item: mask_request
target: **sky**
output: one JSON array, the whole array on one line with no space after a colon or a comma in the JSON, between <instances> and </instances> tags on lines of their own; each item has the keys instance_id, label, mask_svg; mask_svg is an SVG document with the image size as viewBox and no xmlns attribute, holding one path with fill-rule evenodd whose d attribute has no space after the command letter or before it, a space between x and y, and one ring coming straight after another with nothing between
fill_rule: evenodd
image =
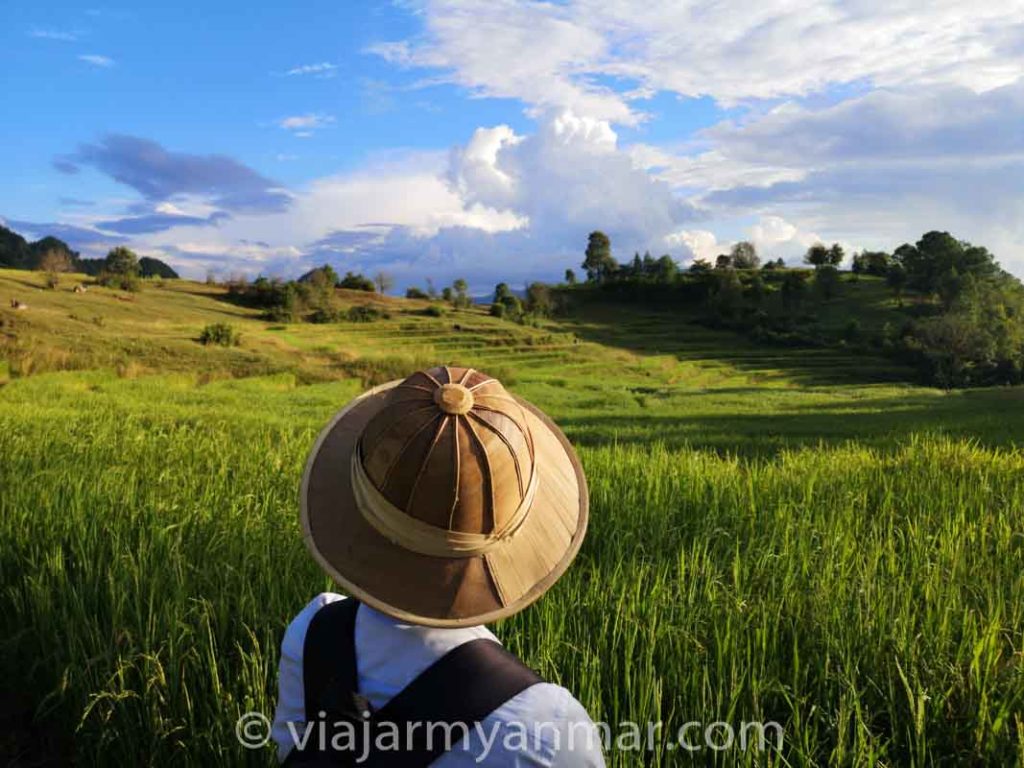
<instances>
[{"instance_id":1,"label":"sky","mask_svg":"<svg viewBox=\"0 0 1024 768\"><path fill-rule=\"evenodd\" d=\"M117 244L165 260L185 276L296 275L325 262L343 271L392 274L398 288L465 277L474 291L536 279L557 279L580 264L589 231L605 230L620 261L637 252L668 253L682 264L723 252L740 239L754 242L763 258L781 257L795 265L814 241L841 242L848 250L893 248L935 228L989 248L1006 269L1024 277L1024 0L667 0L566 0L554 3L477 0L270 3L259 0L122 5L6 0L0 30L0 74L5 106L0 128L0 221L32 239L53 233L87 256L100 256Z\"/></svg>"}]
</instances>

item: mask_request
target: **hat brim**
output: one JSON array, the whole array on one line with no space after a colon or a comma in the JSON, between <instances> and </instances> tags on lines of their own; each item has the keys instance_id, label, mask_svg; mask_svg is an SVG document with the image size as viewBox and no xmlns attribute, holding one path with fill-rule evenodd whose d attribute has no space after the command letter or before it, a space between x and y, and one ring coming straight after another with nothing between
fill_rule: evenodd
<instances>
[{"instance_id":1,"label":"hat brim","mask_svg":"<svg viewBox=\"0 0 1024 768\"><path fill-rule=\"evenodd\" d=\"M362 394L337 413L320 434L307 461L301 488L301 519L306 545L319 564L346 592L385 614L410 623L440 627L459 627L487 623L515 614L542 596L566 570L581 546L588 520L588 489L579 459L565 435L545 414L522 398L515 398L524 408L536 448L538 488L530 513L515 535L497 544L495 551L471 557L434 557L413 552L390 541L366 520L355 504L350 469L351 456L366 425L387 402L390 390L401 382L395 380ZM492 571L495 567L516 570L516 564L529 562L529 582L513 600L503 600ZM545 551L545 562L537 564L538 551Z\"/></svg>"}]
</instances>

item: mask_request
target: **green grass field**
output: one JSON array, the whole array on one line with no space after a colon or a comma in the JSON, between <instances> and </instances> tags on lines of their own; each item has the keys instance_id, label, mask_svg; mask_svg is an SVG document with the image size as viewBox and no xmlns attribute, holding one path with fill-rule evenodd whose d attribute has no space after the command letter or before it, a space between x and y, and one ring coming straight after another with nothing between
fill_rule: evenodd
<instances>
[{"instance_id":1,"label":"green grass field","mask_svg":"<svg viewBox=\"0 0 1024 768\"><path fill-rule=\"evenodd\" d=\"M495 628L506 643L549 678L572 689L597 720L777 722L785 728L782 752L612 753L609 765L1021 765L1024 757L1024 389L945 392L902 384L890 363L835 351L763 349L733 335L692 326L667 312L609 307L533 329L495 320L478 309L427 318L423 302L384 301L391 318L372 323L273 325L219 298L217 288L170 281L123 302L108 290L40 292L38 274L0 271L0 382L0 618L4 683L0 753L10 765L270 765L272 752L242 750L233 734L237 716L250 710L273 714L278 643L289 618L329 583L306 554L299 534L297 496L301 466L321 424L365 385L438 362L460 362L490 372L549 412L578 446L592 488L591 529L575 566L540 603ZM228 321L243 335L237 348L205 348L195 341L205 323ZM7 310L8 294L30 304L27 311Z\"/></svg>"}]
</instances>

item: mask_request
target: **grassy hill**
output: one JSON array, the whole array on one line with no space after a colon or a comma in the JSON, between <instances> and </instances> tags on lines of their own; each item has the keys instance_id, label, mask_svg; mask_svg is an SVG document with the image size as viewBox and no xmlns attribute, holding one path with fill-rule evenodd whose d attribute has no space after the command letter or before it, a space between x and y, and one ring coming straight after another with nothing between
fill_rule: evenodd
<instances>
[{"instance_id":1,"label":"grassy hill","mask_svg":"<svg viewBox=\"0 0 1024 768\"><path fill-rule=\"evenodd\" d=\"M576 565L542 602L496 627L502 640L550 679L570 687L598 720L775 722L784 727L782 752L703 751L691 763L731 765L839 765L1024 764L1024 545L1024 388L944 391L901 383L902 372L883 359L840 348L811 350L762 347L736 334L694 325L682 310L597 302L535 328L497 320L478 307L429 317L426 303L341 292L341 305L372 303L388 315L373 322L275 324L227 300L224 289L183 281L152 282L134 296L106 289L44 291L36 274L0 270L0 541L0 671L10 694L0 707L0 755L13 764L272 765L270 750L244 751L233 736L236 718L247 710L273 714L277 652L284 626L311 596L330 587L303 549L297 518L297 488L303 461L320 426L363 386L443 361L485 369L548 411L578 445L591 487L592 527ZM610 765L677 765L681 759L663 741L655 751L610 754ZM205 325L227 321L241 334L238 347L204 346L197 341Z\"/></svg>"}]
</instances>

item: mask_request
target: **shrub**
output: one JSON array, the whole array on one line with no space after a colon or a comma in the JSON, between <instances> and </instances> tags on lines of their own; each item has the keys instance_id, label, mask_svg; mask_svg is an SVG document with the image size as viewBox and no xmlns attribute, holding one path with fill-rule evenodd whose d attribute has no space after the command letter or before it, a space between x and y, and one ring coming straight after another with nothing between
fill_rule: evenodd
<instances>
[{"instance_id":1,"label":"shrub","mask_svg":"<svg viewBox=\"0 0 1024 768\"><path fill-rule=\"evenodd\" d=\"M348 322L372 322L379 319L385 319L389 316L379 309L369 305L358 305L351 307L348 311L347 316Z\"/></svg>"},{"instance_id":2,"label":"shrub","mask_svg":"<svg viewBox=\"0 0 1024 768\"><path fill-rule=\"evenodd\" d=\"M200 343L207 345L217 345L226 347L237 346L240 340L239 334L234 330L232 326L226 323L206 324L201 333L199 339Z\"/></svg>"},{"instance_id":3,"label":"shrub","mask_svg":"<svg viewBox=\"0 0 1024 768\"><path fill-rule=\"evenodd\" d=\"M329 306L320 306L313 310L308 319L309 323L320 324L327 324L339 322L344 318L343 313L336 308Z\"/></svg>"},{"instance_id":4,"label":"shrub","mask_svg":"<svg viewBox=\"0 0 1024 768\"><path fill-rule=\"evenodd\" d=\"M97 284L105 287L123 290L131 292L137 292L141 290L141 281L137 274L112 272L107 270L102 270L96 277Z\"/></svg>"},{"instance_id":5,"label":"shrub","mask_svg":"<svg viewBox=\"0 0 1024 768\"><path fill-rule=\"evenodd\" d=\"M506 314L506 307L504 304L495 302L491 304L489 312L491 316L499 318L504 318Z\"/></svg>"},{"instance_id":6,"label":"shrub","mask_svg":"<svg viewBox=\"0 0 1024 768\"><path fill-rule=\"evenodd\" d=\"M423 314L430 317L441 317L445 314L444 310L441 306L437 305L432 305L423 310Z\"/></svg>"},{"instance_id":7,"label":"shrub","mask_svg":"<svg viewBox=\"0 0 1024 768\"><path fill-rule=\"evenodd\" d=\"M411 287L406 290L405 297L408 299L428 299L429 297L427 293L421 289L416 287Z\"/></svg>"}]
</instances>

